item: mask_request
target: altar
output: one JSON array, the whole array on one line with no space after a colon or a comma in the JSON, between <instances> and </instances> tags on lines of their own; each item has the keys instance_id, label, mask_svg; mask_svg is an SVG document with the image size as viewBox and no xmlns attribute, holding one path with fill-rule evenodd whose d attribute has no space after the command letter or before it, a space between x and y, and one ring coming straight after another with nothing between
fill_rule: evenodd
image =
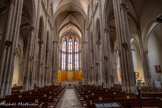
<instances>
[{"instance_id":1,"label":"altar","mask_svg":"<svg viewBox=\"0 0 162 108\"><path fill-rule=\"evenodd\" d=\"M78 81L82 80L82 71L58 71L58 81Z\"/></svg>"}]
</instances>

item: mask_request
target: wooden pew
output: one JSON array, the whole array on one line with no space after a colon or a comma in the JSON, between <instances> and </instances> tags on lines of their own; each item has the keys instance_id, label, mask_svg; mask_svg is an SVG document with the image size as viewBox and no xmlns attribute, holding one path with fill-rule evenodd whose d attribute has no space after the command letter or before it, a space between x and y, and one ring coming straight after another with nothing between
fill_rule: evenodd
<instances>
[{"instance_id":1,"label":"wooden pew","mask_svg":"<svg viewBox=\"0 0 162 108\"><path fill-rule=\"evenodd\" d=\"M48 106L52 106L55 107L59 100L63 94L63 93L65 90L65 86L46 86L48 87L41 88L37 88L37 89L25 92L16 93L12 95L8 96L7 96L4 98L0 99L0 102L3 103L7 104L8 103L15 103L17 105L20 103L34 103L38 105L33 107L36 108L42 107L47 108ZM19 107L17 108L22 107L24 106L22 106L16 106L16 108Z\"/></svg>"},{"instance_id":2,"label":"wooden pew","mask_svg":"<svg viewBox=\"0 0 162 108\"><path fill-rule=\"evenodd\" d=\"M115 87L110 89L103 88L92 85L83 85L81 86L75 85L75 91L83 107L94 108L96 108L97 107L96 103L99 103L98 107L100 105L104 105L104 103L109 103L113 102L116 103L116 102L121 104L118 106L125 108L131 108L140 107L140 105L139 96L131 93L127 94L129 93L122 92L121 87L117 87L117 90ZM161 92L160 95L156 94L151 94L152 96L147 92L144 97L144 92L141 99L142 106L145 107L153 107L162 108L162 102L159 97L161 97ZM153 90L150 91L153 93ZM110 104L106 104L108 105Z\"/></svg>"}]
</instances>

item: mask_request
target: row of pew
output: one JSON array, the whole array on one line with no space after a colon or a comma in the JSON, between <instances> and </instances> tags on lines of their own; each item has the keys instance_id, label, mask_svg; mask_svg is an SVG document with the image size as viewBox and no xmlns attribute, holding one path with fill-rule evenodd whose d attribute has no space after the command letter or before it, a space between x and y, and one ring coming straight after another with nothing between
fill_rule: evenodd
<instances>
[{"instance_id":1,"label":"row of pew","mask_svg":"<svg viewBox=\"0 0 162 108\"><path fill-rule=\"evenodd\" d=\"M122 92L122 91L120 87L115 88L115 87L110 89L106 88L101 87L103 86L87 85L75 85L75 91L83 107L88 108L140 108L142 105L142 108L144 107L149 108L162 108L162 95L161 93L158 97L156 93L159 93L159 91L155 93L154 91L154 95L149 95L149 92L146 96L146 94L143 89L141 96L132 93L128 93Z\"/></svg>"},{"instance_id":2,"label":"row of pew","mask_svg":"<svg viewBox=\"0 0 162 108\"><path fill-rule=\"evenodd\" d=\"M23 86L14 86L16 87L12 87L12 93L10 94L16 94L14 93L19 92L23 90Z\"/></svg>"},{"instance_id":3,"label":"row of pew","mask_svg":"<svg viewBox=\"0 0 162 108\"><path fill-rule=\"evenodd\" d=\"M148 87L142 87L141 93L142 97L153 97L162 98L162 88Z\"/></svg>"},{"instance_id":4,"label":"row of pew","mask_svg":"<svg viewBox=\"0 0 162 108\"><path fill-rule=\"evenodd\" d=\"M55 108L58 102L63 94L65 90L66 86L57 86L51 85L53 86L48 86L41 88L37 88L33 90L29 91L21 92L17 92L11 95L7 96L4 98L0 99L0 108L2 107L3 108L33 108Z\"/></svg>"}]
</instances>

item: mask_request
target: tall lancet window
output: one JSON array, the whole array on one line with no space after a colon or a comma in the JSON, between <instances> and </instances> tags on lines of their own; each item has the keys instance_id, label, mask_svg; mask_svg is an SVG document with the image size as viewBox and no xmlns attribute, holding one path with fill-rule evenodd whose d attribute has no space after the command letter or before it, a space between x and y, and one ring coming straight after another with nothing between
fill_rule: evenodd
<instances>
[{"instance_id":1,"label":"tall lancet window","mask_svg":"<svg viewBox=\"0 0 162 108\"><path fill-rule=\"evenodd\" d=\"M73 44L71 37L68 42L68 54L69 52L68 57L68 70L72 70L72 54L73 46L72 48Z\"/></svg>"},{"instance_id":2,"label":"tall lancet window","mask_svg":"<svg viewBox=\"0 0 162 108\"><path fill-rule=\"evenodd\" d=\"M79 56L78 51L79 51L78 47L78 43L79 42L75 41L75 70L79 70Z\"/></svg>"},{"instance_id":3,"label":"tall lancet window","mask_svg":"<svg viewBox=\"0 0 162 108\"><path fill-rule=\"evenodd\" d=\"M60 49L61 47L60 52L61 56L59 57L61 57L60 62L60 69L63 71L79 71L81 68L81 60L80 56L81 58L80 52L81 52L79 48L80 48L80 45L79 38L76 37L72 35L69 36L68 34L67 36L63 37L61 41L61 42L60 46L61 45Z\"/></svg>"},{"instance_id":4,"label":"tall lancet window","mask_svg":"<svg viewBox=\"0 0 162 108\"><path fill-rule=\"evenodd\" d=\"M66 40L64 40L62 46L62 70L66 70L66 44L67 44Z\"/></svg>"},{"instance_id":5,"label":"tall lancet window","mask_svg":"<svg viewBox=\"0 0 162 108\"><path fill-rule=\"evenodd\" d=\"M65 52L66 52L66 40L64 40L62 46L62 51Z\"/></svg>"}]
</instances>

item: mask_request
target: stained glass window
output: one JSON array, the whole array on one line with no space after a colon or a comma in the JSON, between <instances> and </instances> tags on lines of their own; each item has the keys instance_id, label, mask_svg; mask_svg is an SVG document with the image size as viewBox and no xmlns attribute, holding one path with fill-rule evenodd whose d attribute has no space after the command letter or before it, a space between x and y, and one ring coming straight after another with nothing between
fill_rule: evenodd
<instances>
[{"instance_id":1,"label":"stained glass window","mask_svg":"<svg viewBox=\"0 0 162 108\"><path fill-rule=\"evenodd\" d=\"M78 54L75 54L75 70L79 70L79 59Z\"/></svg>"},{"instance_id":2,"label":"stained glass window","mask_svg":"<svg viewBox=\"0 0 162 108\"><path fill-rule=\"evenodd\" d=\"M69 54L68 57L68 70L72 70L72 54Z\"/></svg>"},{"instance_id":3,"label":"stained glass window","mask_svg":"<svg viewBox=\"0 0 162 108\"><path fill-rule=\"evenodd\" d=\"M66 52L66 40L64 40L62 46L62 51L65 52Z\"/></svg>"},{"instance_id":4,"label":"stained glass window","mask_svg":"<svg viewBox=\"0 0 162 108\"><path fill-rule=\"evenodd\" d=\"M72 51L72 47L73 43L72 45L72 39L70 37L69 41L68 52L71 54L68 54L68 70L72 70L72 53L71 55Z\"/></svg>"},{"instance_id":5,"label":"stained glass window","mask_svg":"<svg viewBox=\"0 0 162 108\"><path fill-rule=\"evenodd\" d=\"M62 70L65 70L66 68L66 54L62 54Z\"/></svg>"},{"instance_id":6,"label":"stained glass window","mask_svg":"<svg viewBox=\"0 0 162 108\"><path fill-rule=\"evenodd\" d=\"M62 53L62 70L65 70L66 68L66 54L64 53ZM66 52L66 40L64 40L62 46L62 51L65 52Z\"/></svg>"},{"instance_id":7,"label":"stained glass window","mask_svg":"<svg viewBox=\"0 0 162 108\"><path fill-rule=\"evenodd\" d=\"M68 52L72 52L72 39L70 37L69 41Z\"/></svg>"},{"instance_id":8,"label":"stained glass window","mask_svg":"<svg viewBox=\"0 0 162 108\"><path fill-rule=\"evenodd\" d=\"M61 61L62 59L61 64L61 69L65 71L66 69L71 71L72 69L73 71L73 67L76 71L77 70L81 69L79 68L81 63L80 64L79 54L80 56L79 49L79 42L77 40L73 41L73 38L70 37L65 39L67 39L67 41L65 40L62 41L62 54ZM66 67L67 65L67 69Z\"/></svg>"},{"instance_id":9,"label":"stained glass window","mask_svg":"<svg viewBox=\"0 0 162 108\"><path fill-rule=\"evenodd\" d=\"M78 51L78 43L79 42L75 41L75 50L76 54L75 55L75 70L79 70L79 54L77 53Z\"/></svg>"},{"instance_id":10,"label":"stained glass window","mask_svg":"<svg viewBox=\"0 0 162 108\"><path fill-rule=\"evenodd\" d=\"M75 52L78 52L78 43L79 42L75 41Z\"/></svg>"}]
</instances>

